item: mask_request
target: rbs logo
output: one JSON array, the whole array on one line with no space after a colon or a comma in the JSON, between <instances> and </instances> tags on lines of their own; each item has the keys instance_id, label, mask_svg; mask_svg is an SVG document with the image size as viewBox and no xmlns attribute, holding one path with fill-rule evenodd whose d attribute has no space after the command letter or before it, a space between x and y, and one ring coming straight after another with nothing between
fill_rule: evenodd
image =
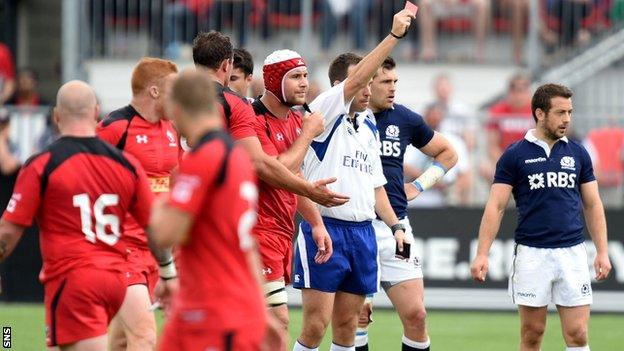
<instances>
[{"instance_id":1,"label":"rbs logo","mask_svg":"<svg viewBox=\"0 0 624 351\"><path fill-rule=\"evenodd\" d=\"M528 179L530 190L541 189L546 187L551 188L555 187L558 188L574 188L576 184L576 174L564 172L548 172L544 173L539 173L528 175Z\"/></svg>"},{"instance_id":2,"label":"rbs logo","mask_svg":"<svg viewBox=\"0 0 624 351\"><path fill-rule=\"evenodd\" d=\"M386 140L381 141L381 155L384 156L399 157L399 156L401 152L400 146L400 142L394 142Z\"/></svg>"}]
</instances>

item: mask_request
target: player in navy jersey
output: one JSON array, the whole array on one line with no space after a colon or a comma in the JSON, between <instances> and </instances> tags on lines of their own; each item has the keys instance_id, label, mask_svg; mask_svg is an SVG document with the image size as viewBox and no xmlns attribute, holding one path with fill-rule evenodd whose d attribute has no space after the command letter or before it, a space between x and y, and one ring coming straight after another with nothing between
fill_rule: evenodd
<instances>
[{"instance_id":1,"label":"player in navy jersey","mask_svg":"<svg viewBox=\"0 0 624 351\"><path fill-rule=\"evenodd\" d=\"M581 213L585 215L588 231L598 251L593 265L596 280L605 280L611 269L607 246L607 230L603 207L589 154L582 145L566 138L565 134L570 126L572 110L572 92L566 87L554 84L546 84L537 89L532 99L532 112L537 128L528 131L524 139L509 146L497 163L494 180L479 231L479 242L476 256L471 267L472 277L478 281L484 281L488 270L488 253L499 229L503 214L512 193L518 208L518 225L515 232L515 245L513 262L509 282L509 293L514 303L518 305L521 323L521 339L520 350L539 350L545 328L548 304L552 302L556 305L561 321L563 335L568 351L589 351L587 331L592 295Z\"/></svg>"},{"instance_id":2,"label":"player in navy jersey","mask_svg":"<svg viewBox=\"0 0 624 351\"><path fill-rule=\"evenodd\" d=\"M457 154L449 142L440 134L435 132L424 122L422 117L402 105L394 103L397 79L396 62L389 56L377 71L371 83L370 109L374 114L380 141L380 152L383 169L387 182L384 186L394 212L406 229L407 242L414 242L411 228L407 214L407 202L437 182L457 161ZM414 250L410 250L410 257L406 259L395 256L395 243L391 230L379 219L375 219L373 223L378 247L380 270L380 282L400 316L404 329L402 350L429 350L430 343L425 325L425 310L423 298L423 278L420 260ZM405 184L404 177L403 160L406 148L410 144L434 159L433 165L423 172L414 183ZM371 320L372 305L367 302L360 315L356 344L358 351L368 350L367 343L367 327Z\"/></svg>"}]
</instances>

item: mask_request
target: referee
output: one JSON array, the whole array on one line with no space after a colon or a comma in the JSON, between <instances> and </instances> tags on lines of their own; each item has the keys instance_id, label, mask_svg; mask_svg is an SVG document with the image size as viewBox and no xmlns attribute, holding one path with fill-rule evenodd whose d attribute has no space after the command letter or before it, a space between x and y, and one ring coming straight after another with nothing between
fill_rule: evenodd
<instances>
[{"instance_id":1,"label":"referee","mask_svg":"<svg viewBox=\"0 0 624 351\"><path fill-rule=\"evenodd\" d=\"M588 229L597 251L594 267L597 281L607 277L611 269L607 248L607 229L603 207L589 154L582 145L567 139L565 135L570 125L572 113L572 93L569 88L555 84L546 84L537 89L532 99L531 107L536 128L528 131L523 139L509 146L497 163L494 180L479 231L477 255L471 266L471 274L475 280L484 282L488 269L488 253L499 229L505 209L512 192L518 209L518 224L514 235L515 243L513 263L509 281L509 293L514 303L518 305L521 322L521 341L520 350L539 350L545 329L548 303L552 302L556 305L561 321L563 335L568 351L589 351L587 332L592 295L581 213L584 214Z\"/></svg>"}]
</instances>

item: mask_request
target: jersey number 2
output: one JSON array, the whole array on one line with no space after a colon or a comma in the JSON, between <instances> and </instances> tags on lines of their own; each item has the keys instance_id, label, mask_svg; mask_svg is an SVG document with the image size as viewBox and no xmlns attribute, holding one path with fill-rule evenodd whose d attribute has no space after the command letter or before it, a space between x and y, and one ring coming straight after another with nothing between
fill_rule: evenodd
<instances>
[{"instance_id":1,"label":"jersey number 2","mask_svg":"<svg viewBox=\"0 0 624 351\"><path fill-rule=\"evenodd\" d=\"M116 244L120 236L120 220L115 214L104 214L104 209L108 206L114 206L118 204L119 196L115 194L102 194L95 202L92 209L89 195L85 193L73 196L73 206L79 208L80 212L82 232L85 234L87 240L95 244L97 239L111 246ZM96 221L95 228L95 234L93 231L92 214L93 213ZM111 235L106 232L106 226L110 227Z\"/></svg>"}]
</instances>

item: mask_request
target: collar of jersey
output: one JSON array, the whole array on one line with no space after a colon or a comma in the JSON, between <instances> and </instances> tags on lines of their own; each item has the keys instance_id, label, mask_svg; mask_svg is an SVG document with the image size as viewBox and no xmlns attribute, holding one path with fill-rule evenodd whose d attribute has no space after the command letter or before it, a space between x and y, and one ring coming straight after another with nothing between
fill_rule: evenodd
<instances>
[{"instance_id":1,"label":"collar of jersey","mask_svg":"<svg viewBox=\"0 0 624 351\"><path fill-rule=\"evenodd\" d=\"M525 135L525 140L526 140L543 148L546 153L547 156L549 157L552 150L550 148L547 143L537 138L534 134L535 129L529 129ZM556 141L562 141L566 143L568 143L568 138L564 136Z\"/></svg>"}]
</instances>

